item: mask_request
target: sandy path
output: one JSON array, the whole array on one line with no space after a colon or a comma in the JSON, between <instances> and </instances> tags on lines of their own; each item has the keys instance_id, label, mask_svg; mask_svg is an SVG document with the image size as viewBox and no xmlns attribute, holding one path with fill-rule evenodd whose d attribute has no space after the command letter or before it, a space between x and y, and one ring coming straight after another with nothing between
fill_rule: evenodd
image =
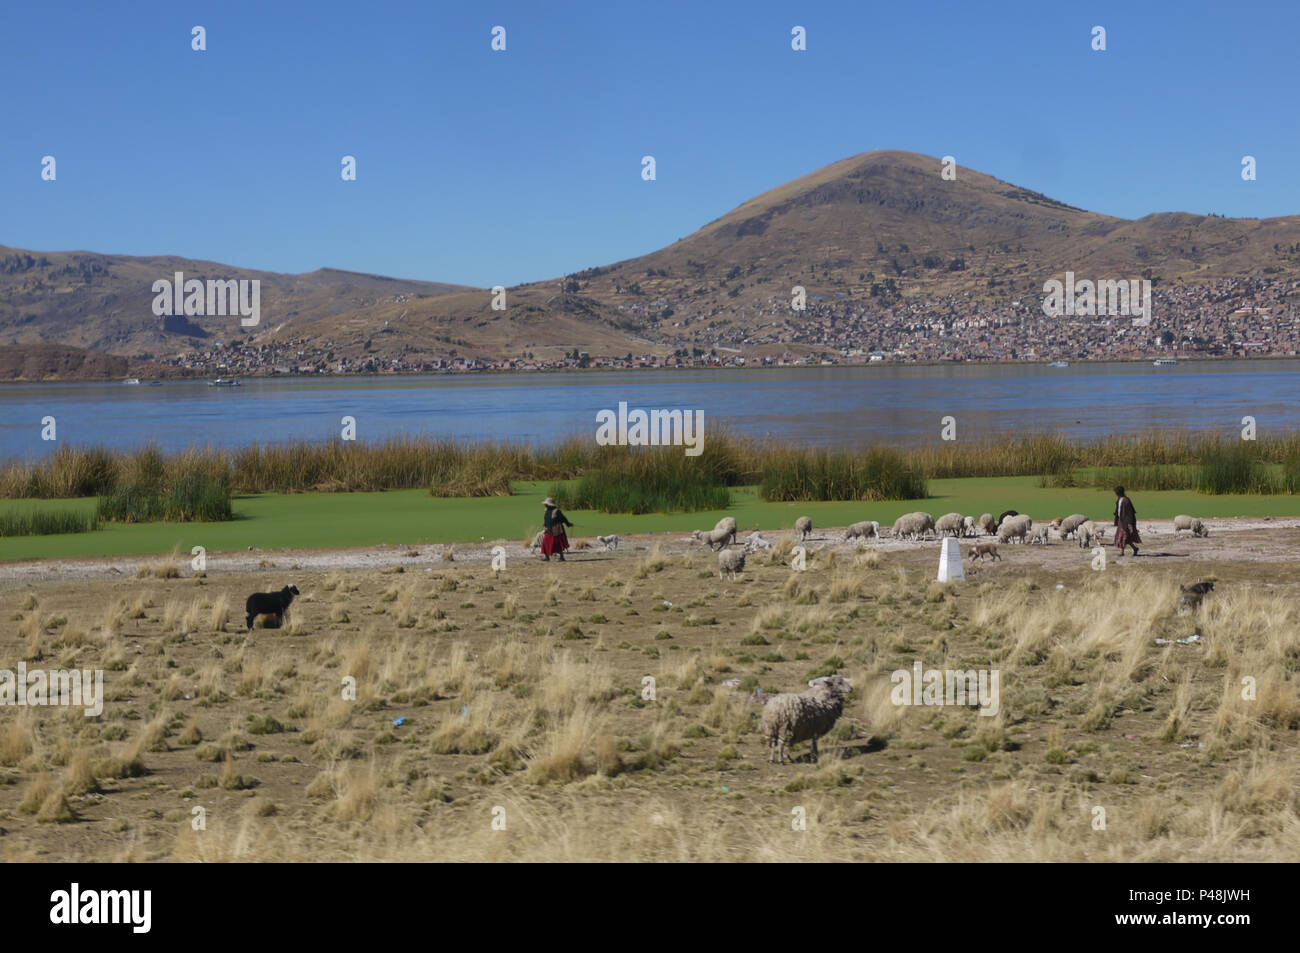
<instances>
[{"instance_id":1,"label":"sandy path","mask_svg":"<svg viewBox=\"0 0 1300 953\"><path fill-rule=\"evenodd\" d=\"M208 574L379 569L397 566L432 569L444 564L443 553L453 547L456 563L490 561L494 546L504 546L508 564L539 559L517 540L497 540L453 545L391 546L327 550L260 550L207 554ZM1138 525L1145 542L1141 549L1146 556L1187 557L1196 562L1219 560L1273 562L1300 560L1300 518L1227 518L1208 521L1212 531L1208 538L1174 537L1172 520L1143 521ZM140 567L159 563L163 557L131 555L77 559L58 559L0 563L0 588L38 582L133 576ZM668 553L705 552L703 545L681 535L668 533L623 536L617 551L606 551L592 540L592 548L570 552L570 560L618 562L658 544ZM1002 547L1002 554L1019 561L1031 558L1046 567L1062 565L1085 556L1072 541L1055 540L1047 546L1010 544ZM810 552L829 546L848 552L858 544L842 542L842 528L818 529L806 544ZM917 543L884 539L875 544L881 551L938 552L935 539ZM190 557L176 559L183 575L190 575ZM783 531L763 531L768 539L778 539ZM1116 553L1113 545L1106 546L1109 559Z\"/></svg>"}]
</instances>

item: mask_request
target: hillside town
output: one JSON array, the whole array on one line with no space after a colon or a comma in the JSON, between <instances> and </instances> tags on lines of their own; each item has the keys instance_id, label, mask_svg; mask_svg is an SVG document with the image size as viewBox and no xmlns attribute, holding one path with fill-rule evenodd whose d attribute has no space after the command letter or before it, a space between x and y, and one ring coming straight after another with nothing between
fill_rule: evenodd
<instances>
[{"instance_id":1,"label":"hillside town","mask_svg":"<svg viewBox=\"0 0 1300 953\"><path fill-rule=\"evenodd\" d=\"M251 339L205 342L194 350L155 361L165 372L179 376L310 375L625 368L825 364L1125 360L1176 358L1290 357L1300 355L1300 321L1295 310L1300 291L1295 282L1233 277L1202 285L1156 288L1151 324L1140 327L1128 316L1045 315L1041 297L1026 295L1000 306L970 302L966 295L904 300L886 307L840 296L833 300L810 295L805 312L793 312L785 298L758 303L748 316L771 319L752 331L738 325L729 310L683 318L686 306L678 306L671 336L663 320L628 312L645 320L645 337L660 346L655 353L600 355L583 350L580 342L562 354L497 358L463 355L451 349L444 355L417 353L407 344L386 350L382 342L363 356L344 356L336 342L293 339L256 343ZM660 314L671 302L646 303Z\"/></svg>"}]
</instances>

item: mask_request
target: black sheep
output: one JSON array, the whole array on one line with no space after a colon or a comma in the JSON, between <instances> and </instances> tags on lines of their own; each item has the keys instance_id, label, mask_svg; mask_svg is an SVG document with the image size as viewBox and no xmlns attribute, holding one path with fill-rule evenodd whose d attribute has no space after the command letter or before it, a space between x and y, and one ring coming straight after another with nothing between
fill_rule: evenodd
<instances>
[{"instance_id":1,"label":"black sheep","mask_svg":"<svg viewBox=\"0 0 1300 953\"><path fill-rule=\"evenodd\" d=\"M282 620L294 598L300 592L295 585L289 585L278 592L270 593L255 593L249 596L246 602L246 620L247 628L251 631L256 617L263 614L274 615Z\"/></svg>"}]
</instances>

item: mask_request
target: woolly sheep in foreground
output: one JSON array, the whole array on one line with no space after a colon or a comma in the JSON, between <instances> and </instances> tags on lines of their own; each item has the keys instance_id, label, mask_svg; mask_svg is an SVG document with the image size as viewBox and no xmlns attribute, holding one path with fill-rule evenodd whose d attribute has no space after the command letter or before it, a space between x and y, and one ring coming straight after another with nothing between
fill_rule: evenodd
<instances>
[{"instance_id":1,"label":"woolly sheep in foreground","mask_svg":"<svg viewBox=\"0 0 1300 953\"><path fill-rule=\"evenodd\" d=\"M855 538L880 538L880 527L878 521L861 521L848 526L844 537L846 541Z\"/></svg>"},{"instance_id":2,"label":"woolly sheep in foreground","mask_svg":"<svg viewBox=\"0 0 1300 953\"><path fill-rule=\"evenodd\" d=\"M800 535L801 541L807 538L810 534L813 528L812 519L807 516L801 516L795 522L795 529Z\"/></svg>"},{"instance_id":3,"label":"woolly sheep in foreground","mask_svg":"<svg viewBox=\"0 0 1300 953\"><path fill-rule=\"evenodd\" d=\"M955 537L961 534L964 521L963 515L955 512L950 512L940 517L935 523L935 529L938 535L942 536L951 535Z\"/></svg>"},{"instance_id":4,"label":"woolly sheep in foreground","mask_svg":"<svg viewBox=\"0 0 1300 953\"><path fill-rule=\"evenodd\" d=\"M746 551L724 549L718 553L719 579L723 578L724 573L729 572L734 582L738 572L743 571L746 558Z\"/></svg>"},{"instance_id":5,"label":"woolly sheep in foreground","mask_svg":"<svg viewBox=\"0 0 1300 953\"><path fill-rule=\"evenodd\" d=\"M997 527L997 522L993 517L991 513L983 513L977 522L980 529L987 535L995 535Z\"/></svg>"},{"instance_id":6,"label":"woolly sheep in foreground","mask_svg":"<svg viewBox=\"0 0 1300 953\"><path fill-rule=\"evenodd\" d=\"M1203 537L1208 536L1209 530L1199 518L1195 518L1185 515L1177 515L1174 519L1174 534L1177 535L1181 532L1190 531L1195 537Z\"/></svg>"},{"instance_id":7,"label":"woolly sheep in foreground","mask_svg":"<svg viewBox=\"0 0 1300 953\"><path fill-rule=\"evenodd\" d=\"M785 763L788 747L802 741L811 741L812 757L815 762L819 757L817 740L830 731L842 713L845 697L852 689L850 681L839 674L811 681L811 688L802 694L784 693L773 696L767 702L762 713L762 730L770 752L769 760L781 764Z\"/></svg>"},{"instance_id":8,"label":"woolly sheep in foreground","mask_svg":"<svg viewBox=\"0 0 1300 953\"><path fill-rule=\"evenodd\" d=\"M997 533L998 542L1005 543L1013 539L1023 542L1032 527L1032 519L1027 516L1017 515L1003 520L999 525Z\"/></svg>"},{"instance_id":9,"label":"woolly sheep in foreground","mask_svg":"<svg viewBox=\"0 0 1300 953\"><path fill-rule=\"evenodd\" d=\"M1094 530L1092 524L1083 524L1077 528L1077 538L1080 548L1089 548L1093 543L1096 538L1094 534Z\"/></svg>"},{"instance_id":10,"label":"woolly sheep in foreground","mask_svg":"<svg viewBox=\"0 0 1300 953\"><path fill-rule=\"evenodd\" d=\"M973 516L966 516L963 520L962 530L961 535L965 537L974 537L978 535L978 529L976 521Z\"/></svg>"},{"instance_id":11,"label":"woolly sheep in foreground","mask_svg":"<svg viewBox=\"0 0 1300 953\"><path fill-rule=\"evenodd\" d=\"M732 517L725 517L720 519L712 531L695 531L692 535L693 539L707 542L711 549L720 549L736 541L737 527L736 520Z\"/></svg>"},{"instance_id":12,"label":"woolly sheep in foreground","mask_svg":"<svg viewBox=\"0 0 1300 953\"><path fill-rule=\"evenodd\" d=\"M1088 522L1089 518L1085 515L1076 513L1063 519L1059 525L1058 529L1063 540L1078 531L1079 527Z\"/></svg>"},{"instance_id":13,"label":"woolly sheep in foreground","mask_svg":"<svg viewBox=\"0 0 1300 953\"><path fill-rule=\"evenodd\" d=\"M893 537L898 538L905 538L918 539L928 531L935 529L934 519L929 513L919 511L907 514L898 518L893 527Z\"/></svg>"}]
</instances>

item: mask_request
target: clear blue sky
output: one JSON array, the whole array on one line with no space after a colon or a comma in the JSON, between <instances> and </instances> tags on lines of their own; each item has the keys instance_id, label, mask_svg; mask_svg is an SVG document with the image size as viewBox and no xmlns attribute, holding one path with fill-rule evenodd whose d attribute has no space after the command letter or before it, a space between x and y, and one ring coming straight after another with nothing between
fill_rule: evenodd
<instances>
[{"instance_id":1,"label":"clear blue sky","mask_svg":"<svg viewBox=\"0 0 1300 953\"><path fill-rule=\"evenodd\" d=\"M1081 207L1126 217L1173 210L1257 217L1300 213L1299 3L1273 2L841 2L429 2L96 2L9 3L0 26L0 80L5 91L0 156L0 243L35 249L182 255L266 270L300 272L324 266L485 286L535 280L643 254L686 235L754 195L846 156L883 147L957 157L957 162ZM1258 159L1258 181L1242 182L1239 163L1246 153ZM808 51L792 52L789 33L795 24L808 28ZM340 180L342 155L358 157L358 181ZM40 180L41 156L57 157L57 182ZM641 181L640 158L657 157L658 181ZM490 51L490 29L507 27L507 52ZM1107 52L1090 50L1092 26L1107 27ZM207 27L207 52L192 52L190 29Z\"/></svg>"}]
</instances>

